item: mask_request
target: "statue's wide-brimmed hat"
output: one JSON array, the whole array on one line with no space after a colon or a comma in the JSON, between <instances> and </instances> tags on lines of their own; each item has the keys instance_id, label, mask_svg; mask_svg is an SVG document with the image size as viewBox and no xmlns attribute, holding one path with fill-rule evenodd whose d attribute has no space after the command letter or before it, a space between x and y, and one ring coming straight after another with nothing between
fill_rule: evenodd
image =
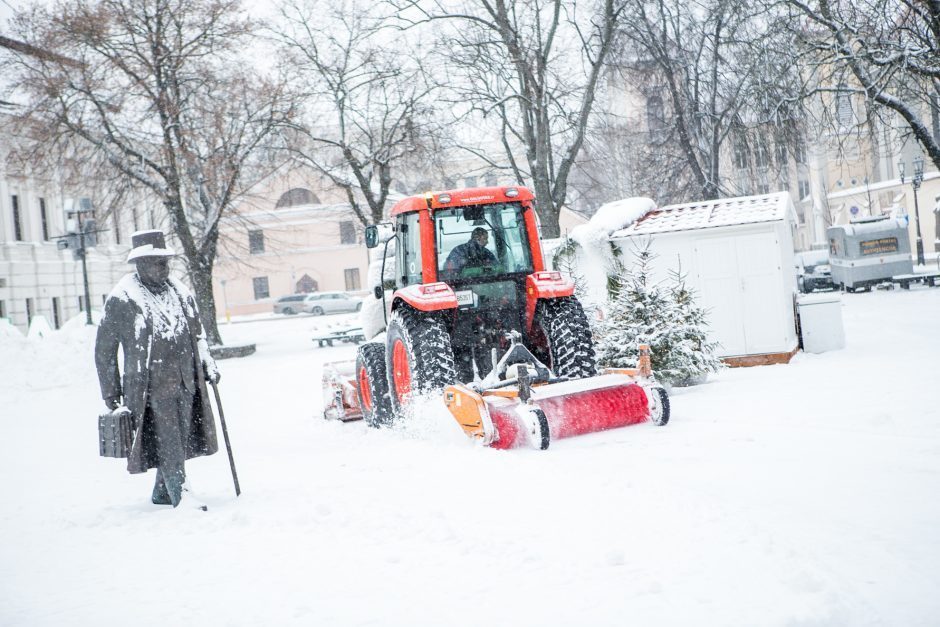
<instances>
[{"instance_id":1,"label":"statue's wide-brimmed hat","mask_svg":"<svg viewBox=\"0 0 940 627\"><path fill-rule=\"evenodd\" d=\"M154 257L170 257L176 254L173 250L166 247L165 235L161 230L148 230L146 231L139 231L132 234L132 248L128 255L127 262L129 263L141 258Z\"/></svg>"}]
</instances>

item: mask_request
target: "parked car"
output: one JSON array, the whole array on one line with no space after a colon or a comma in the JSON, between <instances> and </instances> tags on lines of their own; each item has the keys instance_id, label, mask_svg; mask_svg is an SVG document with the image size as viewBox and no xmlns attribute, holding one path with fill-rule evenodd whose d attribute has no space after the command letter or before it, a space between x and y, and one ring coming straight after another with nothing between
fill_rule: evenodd
<instances>
[{"instance_id":1,"label":"parked car","mask_svg":"<svg viewBox=\"0 0 940 627\"><path fill-rule=\"evenodd\" d=\"M813 250L796 253L795 257L798 279L798 285L801 292L809 293L817 289L833 289L829 252L825 250Z\"/></svg>"},{"instance_id":2,"label":"parked car","mask_svg":"<svg viewBox=\"0 0 940 627\"><path fill-rule=\"evenodd\" d=\"M308 294L293 294L295 295L284 296L280 298L274 303L273 308L274 313L279 314L284 314L288 315L300 313L304 311L304 300Z\"/></svg>"},{"instance_id":3,"label":"parked car","mask_svg":"<svg viewBox=\"0 0 940 627\"><path fill-rule=\"evenodd\" d=\"M362 306L362 299L346 292L317 292L306 296L303 303L303 311L316 315L359 311Z\"/></svg>"}]
</instances>

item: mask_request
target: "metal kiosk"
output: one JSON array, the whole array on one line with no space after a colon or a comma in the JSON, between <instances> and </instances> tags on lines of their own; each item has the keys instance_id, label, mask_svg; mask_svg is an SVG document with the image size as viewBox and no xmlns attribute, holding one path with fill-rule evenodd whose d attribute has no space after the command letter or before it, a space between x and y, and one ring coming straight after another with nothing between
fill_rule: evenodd
<instances>
[{"instance_id":1,"label":"metal kiosk","mask_svg":"<svg viewBox=\"0 0 940 627\"><path fill-rule=\"evenodd\" d=\"M911 274L913 270L910 242L906 220L883 217L860 219L850 224L832 226L827 229L827 238L829 243L832 280L835 285L844 287L846 291L853 292L858 289L867 288L898 275Z\"/></svg>"}]
</instances>

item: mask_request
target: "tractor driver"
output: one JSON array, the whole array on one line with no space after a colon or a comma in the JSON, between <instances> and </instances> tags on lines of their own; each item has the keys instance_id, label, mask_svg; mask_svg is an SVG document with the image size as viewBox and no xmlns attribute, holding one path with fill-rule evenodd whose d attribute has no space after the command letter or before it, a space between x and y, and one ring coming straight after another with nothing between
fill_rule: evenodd
<instances>
[{"instance_id":1,"label":"tractor driver","mask_svg":"<svg viewBox=\"0 0 940 627\"><path fill-rule=\"evenodd\" d=\"M497 259L493 252L486 248L489 238L488 231L482 227L478 227L473 230L469 241L454 248L449 254L445 263L445 271L452 276L458 275L464 269L470 267L477 267L492 266L498 263Z\"/></svg>"}]
</instances>

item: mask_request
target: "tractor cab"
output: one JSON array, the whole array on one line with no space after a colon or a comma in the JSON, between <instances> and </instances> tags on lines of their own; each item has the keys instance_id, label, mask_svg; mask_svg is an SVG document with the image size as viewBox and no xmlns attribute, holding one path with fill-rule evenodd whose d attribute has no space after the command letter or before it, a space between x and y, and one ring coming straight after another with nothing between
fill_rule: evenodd
<instances>
[{"instance_id":1,"label":"tractor cab","mask_svg":"<svg viewBox=\"0 0 940 627\"><path fill-rule=\"evenodd\" d=\"M400 201L391 209L392 224L367 227L366 243L370 248L395 239L394 258L382 254L383 263L394 263L394 290L389 300L385 285L376 288L376 297L385 300L392 315L386 323L391 329L393 317L421 320L423 324L438 324L446 335L457 381L470 382L486 376L509 347L514 333L540 361L552 364L557 373L582 375L594 373L593 350L576 351L586 357L569 368L558 358L558 339L551 337L563 327L554 328L555 320L575 316L579 343L587 345L590 340L584 314L573 296L573 283L558 272L545 271L533 193L524 187L494 187L454 190L410 197Z\"/></svg>"}]
</instances>

